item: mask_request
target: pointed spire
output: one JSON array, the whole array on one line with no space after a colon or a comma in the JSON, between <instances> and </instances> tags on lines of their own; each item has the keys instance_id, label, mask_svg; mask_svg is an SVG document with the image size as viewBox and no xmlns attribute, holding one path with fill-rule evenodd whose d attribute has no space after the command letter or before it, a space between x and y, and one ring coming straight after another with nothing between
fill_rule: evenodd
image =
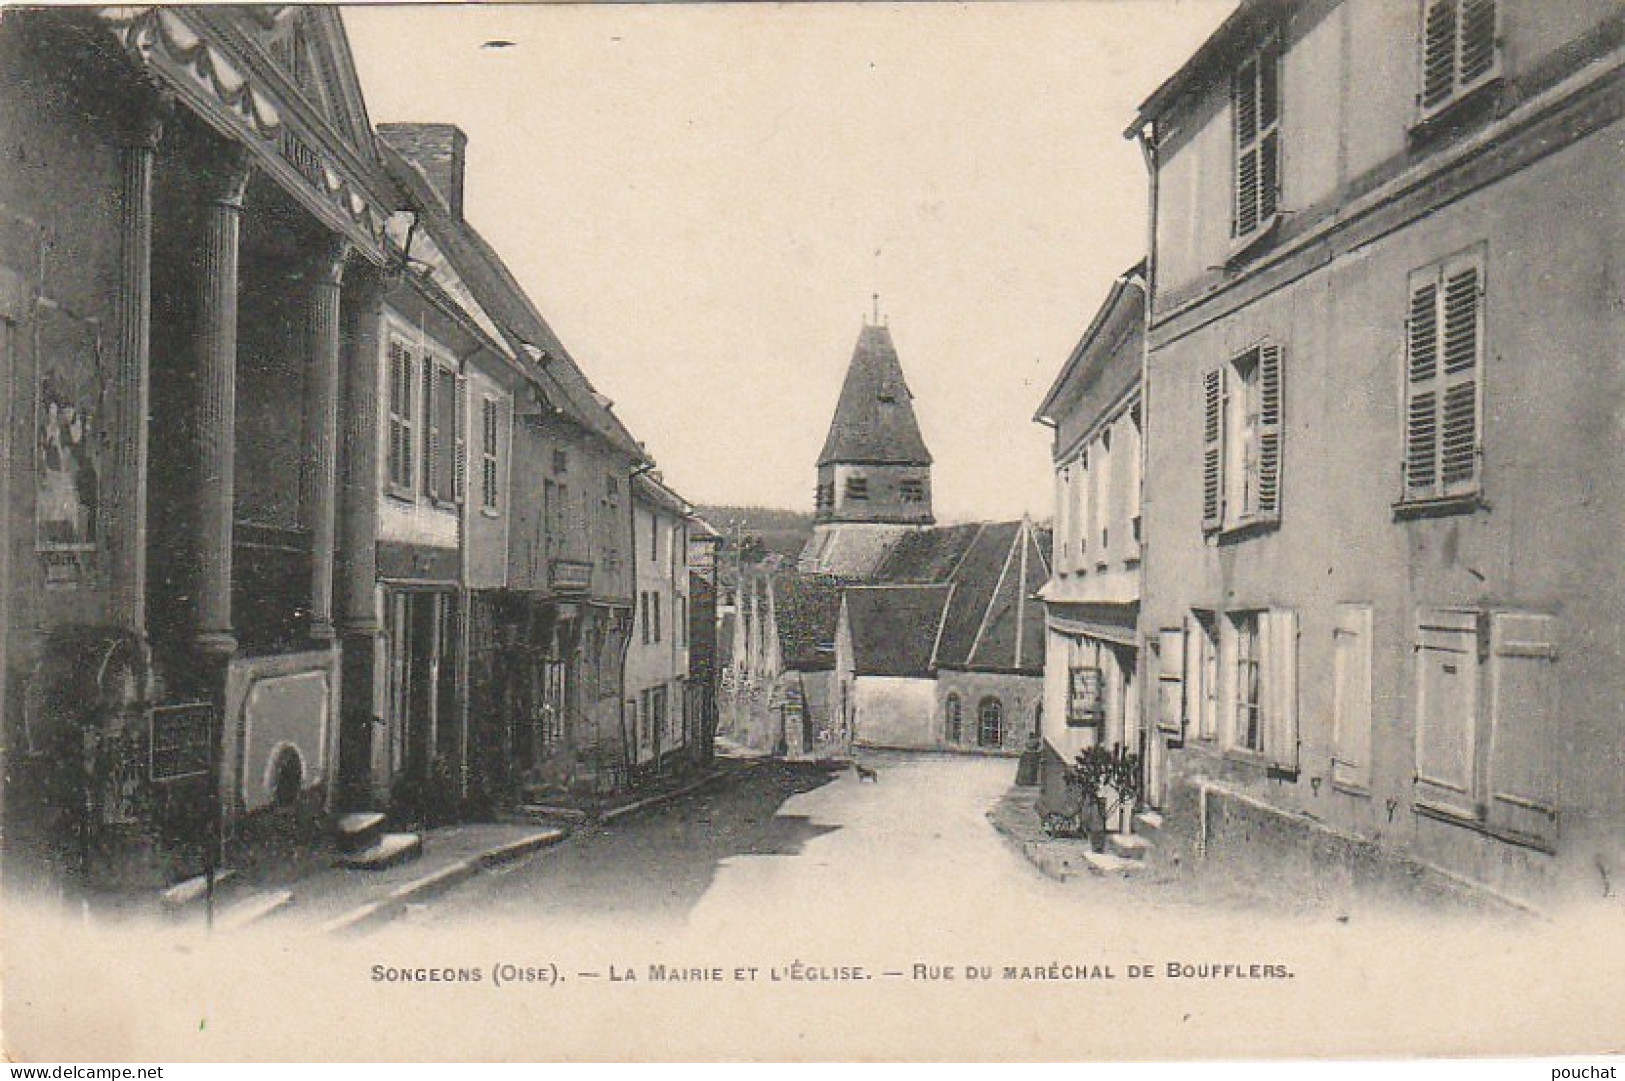
<instances>
[{"instance_id":1,"label":"pointed spire","mask_svg":"<svg viewBox=\"0 0 1625 1081\"><path fill-rule=\"evenodd\" d=\"M921 435L912 406L912 399L887 327L867 324L860 334L818 464L840 463L930 465L932 460Z\"/></svg>"}]
</instances>

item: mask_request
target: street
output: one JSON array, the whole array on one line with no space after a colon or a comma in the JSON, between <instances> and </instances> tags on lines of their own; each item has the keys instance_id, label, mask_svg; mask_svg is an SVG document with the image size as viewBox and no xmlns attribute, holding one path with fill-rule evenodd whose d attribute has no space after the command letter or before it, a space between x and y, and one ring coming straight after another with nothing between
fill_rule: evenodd
<instances>
[{"instance_id":1,"label":"street","mask_svg":"<svg viewBox=\"0 0 1625 1081\"><path fill-rule=\"evenodd\" d=\"M1133 902L1140 909L1171 901L1159 886L1106 877L1062 884L1044 877L995 831L985 814L1013 781L1015 762L1008 758L871 752L861 760L877 769L877 781L860 781L854 772L758 760L715 788L607 826L583 826L566 843L478 879L411 914L405 929L467 923L646 933L664 939L680 931L686 940L762 945L841 943L882 948L904 941L947 945L973 935L977 943L1030 941L1033 928L1073 923L1084 909Z\"/></svg>"}]
</instances>

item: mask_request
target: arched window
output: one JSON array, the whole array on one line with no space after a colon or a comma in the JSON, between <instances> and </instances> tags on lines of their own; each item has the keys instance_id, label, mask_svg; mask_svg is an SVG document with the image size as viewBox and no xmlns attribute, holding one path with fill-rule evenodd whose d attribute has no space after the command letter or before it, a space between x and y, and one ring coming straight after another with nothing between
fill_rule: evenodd
<instances>
[{"instance_id":1,"label":"arched window","mask_svg":"<svg viewBox=\"0 0 1625 1081\"><path fill-rule=\"evenodd\" d=\"M979 709L978 745L984 747L1002 747L1003 740L1002 703L998 698L989 696L981 701Z\"/></svg>"},{"instance_id":2,"label":"arched window","mask_svg":"<svg viewBox=\"0 0 1625 1081\"><path fill-rule=\"evenodd\" d=\"M955 693L949 693L945 703L945 734L947 742L954 744L961 742L963 737L962 722L962 706L960 697Z\"/></svg>"}]
</instances>

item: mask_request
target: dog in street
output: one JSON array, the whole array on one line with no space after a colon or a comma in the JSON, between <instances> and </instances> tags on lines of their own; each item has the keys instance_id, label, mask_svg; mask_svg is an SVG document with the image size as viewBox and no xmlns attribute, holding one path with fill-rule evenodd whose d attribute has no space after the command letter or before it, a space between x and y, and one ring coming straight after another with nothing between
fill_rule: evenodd
<instances>
[{"instance_id":1,"label":"dog in street","mask_svg":"<svg viewBox=\"0 0 1625 1081\"><path fill-rule=\"evenodd\" d=\"M866 780L874 783L878 783L878 771L872 767L866 766L859 762L854 761L853 766L858 778L858 784Z\"/></svg>"}]
</instances>

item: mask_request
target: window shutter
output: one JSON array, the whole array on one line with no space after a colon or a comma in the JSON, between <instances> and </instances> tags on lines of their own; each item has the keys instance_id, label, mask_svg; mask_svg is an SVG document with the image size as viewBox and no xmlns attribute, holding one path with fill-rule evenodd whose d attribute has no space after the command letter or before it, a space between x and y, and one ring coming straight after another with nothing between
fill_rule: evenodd
<instances>
[{"instance_id":1,"label":"window shutter","mask_svg":"<svg viewBox=\"0 0 1625 1081\"><path fill-rule=\"evenodd\" d=\"M1195 615L1187 614L1184 619L1184 695L1183 718L1188 730L1193 731L1198 738L1209 738L1213 735L1207 723L1210 714L1206 707L1206 699L1212 693L1205 649L1207 638L1205 629Z\"/></svg>"},{"instance_id":2,"label":"window shutter","mask_svg":"<svg viewBox=\"0 0 1625 1081\"><path fill-rule=\"evenodd\" d=\"M1372 706L1372 608L1367 604L1343 604L1338 607L1333 639L1333 731L1334 745L1332 772L1333 782L1365 789L1370 786Z\"/></svg>"},{"instance_id":3,"label":"window shutter","mask_svg":"<svg viewBox=\"0 0 1625 1081\"><path fill-rule=\"evenodd\" d=\"M1295 774L1299 767L1299 739L1297 699L1297 612L1289 610L1275 610L1261 613L1259 626L1265 735L1264 750L1272 767Z\"/></svg>"},{"instance_id":4,"label":"window shutter","mask_svg":"<svg viewBox=\"0 0 1625 1081\"><path fill-rule=\"evenodd\" d=\"M1463 0L1460 31L1459 80L1463 89L1472 85L1495 72L1497 61L1496 38L1496 0Z\"/></svg>"},{"instance_id":5,"label":"window shutter","mask_svg":"<svg viewBox=\"0 0 1625 1081\"><path fill-rule=\"evenodd\" d=\"M1240 237L1251 233L1258 225L1258 201L1260 174L1257 140L1258 128L1257 62L1253 61L1242 66L1235 74L1232 91L1236 177L1233 235Z\"/></svg>"},{"instance_id":6,"label":"window shutter","mask_svg":"<svg viewBox=\"0 0 1625 1081\"><path fill-rule=\"evenodd\" d=\"M1551 751L1556 746L1560 683L1557 677L1557 620L1553 617L1539 614L1504 612L1491 617L1489 803L1487 814L1492 824L1551 844L1556 838L1557 825L1555 765Z\"/></svg>"},{"instance_id":7,"label":"window shutter","mask_svg":"<svg viewBox=\"0 0 1625 1081\"><path fill-rule=\"evenodd\" d=\"M411 415L410 386L412 370L412 361L404 346L397 341L390 341L388 349L388 373L390 400L390 414L388 476L392 484L410 484L410 434L409 419Z\"/></svg>"},{"instance_id":8,"label":"window shutter","mask_svg":"<svg viewBox=\"0 0 1625 1081\"><path fill-rule=\"evenodd\" d=\"M1257 515L1260 520L1278 520L1280 516L1280 482L1283 445L1283 394L1282 349L1279 345L1265 343L1259 350L1259 389L1260 397L1258 442Z\"/></svg>"},{"instance_id":9,"label":"window shutter","mask_svg":"<svg viewBox=\"0 0 1625 1081\"><path fill-rule=\"evenodd\" d=\"M1424 111L1432 110L1453 96L1455 87L1457 32L1457 0L1429 0L1425 8L1423 34L1423 75L1421 101Z\"/></svg>"},{"instance_id":10,"label":"window shutter","mask_svg":"<svg viewBox=\"0 0 1625 1081\"><path fill-rule=\"evenodd\" d=\"M438 494L438 482L437 467L441 434L438 426L440 415L437 405L439 393L436 377L436 366L431 358L425 358L422 365L423 378L424 420L424 434L422 460L423 491L432 498Z\"/></svg>"},{"instance_id":11,"label":"window shutter","mask_svg":"<svg viewBox=\"0 0 1625 1081\"><path fill-rule=\"evenodd\" d=\"M1464 817L1479 818L1476 796L1476 720L1478 709L1478 642L1477 613L1468 611L1424 611L1419 619L1416 653L1416 797L1420 803Z\"/></svg>"},{"instance_id":12,"label":"window shutter","mask_svg":"<svg viewBox=\"0 0 1625 1081\"><path fill-rule=\"evenodd\" d=\"M1447 265L1443 280L1441 349L1443 396L1440 424L1440 482L1446 494L1476 488L1479 456L1479 364L1481 333L1481 277L1476 261L1464 260Z\"/></svg>"},{"instance_id":13,"label":"window shutter","mask_svg":"<svg viewBox=\"0 0 1625 1081\"><path fill-rule=\"evenodd\" d=\"M1202 529L1206 531L1220 528L1223 516L1223 421L1225 390L1225 373L1223 367L1207 371L1204 377L1203 467L1202 482Z\"/></svg>"},{"instance_id":14,"label":"window shutter","mask_svg":"<svg viewBox=\"0 0 1625 1081\"><path fill-rule=\"evenodd\" d=\"M462 503L466 497L467 435L467 420L466 377L460 374L454 374L453 385L454 391L451 409L453 416L453 459L452 496L455 502Z\"/></svg>"},{"instance_id":15,"label":"window shutter","mask_svg":"<svg viewBox=\"0 0 1625 1081\"><path fill-rule=\"evenodd\" d=\"M1438 357L1438 283L1436 275L1429 273L1412 277L1407 325L1406 417L1404 467L1405 498L1426 498L1435 494L1438 481L1438 404L1440 383Z\"/></svg>"},{"instance_id":16,"label":"window shutter","mask_svg":"<svg viewBox=\"0 0 1625 1081\"><path fill-rule=\"evenodd\" d=\"M1158 695L1159 699L1158 726L1163 733L1177 737L1183 733L1186 717L1184 695L1187 637L1183 628L1162 628L1159 633L1158 674Z\"/></svg>"}]
</instances>

